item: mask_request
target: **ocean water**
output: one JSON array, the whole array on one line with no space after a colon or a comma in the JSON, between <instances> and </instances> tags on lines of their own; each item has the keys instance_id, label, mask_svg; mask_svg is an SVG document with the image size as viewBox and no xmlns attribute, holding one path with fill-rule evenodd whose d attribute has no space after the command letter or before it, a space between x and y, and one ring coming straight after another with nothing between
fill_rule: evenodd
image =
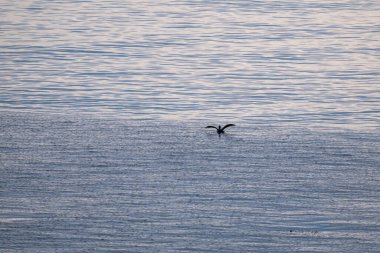
<instances>
[{"instance_id":1,"label":"ocean water","mask_svg":"<svg viewBox=\"0 0 380 253\"><path fill-rule=\"evenodd\" d=\"M228 1L69 1L0 1L0 252L377 252L380 247L380 3L376 1ZM221 136L204 126L235 123Z\"/></svg>"}]
</instances>

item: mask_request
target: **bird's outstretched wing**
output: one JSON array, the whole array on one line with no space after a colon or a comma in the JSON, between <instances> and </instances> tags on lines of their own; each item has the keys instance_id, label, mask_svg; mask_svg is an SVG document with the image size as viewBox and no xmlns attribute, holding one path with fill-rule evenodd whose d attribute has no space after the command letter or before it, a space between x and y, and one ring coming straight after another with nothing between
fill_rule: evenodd
<instances>
[{"instance_id":1,"label":"bird's outstretched wing","mask_svg":"<svg viewBox=\"0 0 380 253\"><path fill-rule=\"evenodd\" d=\"M204 128L212 128L219 129L217 127L213 126L208 126Z\"/></svg>"},{"instance_id":2,"label":"bird's outstretched wing","mask_svg":"<svg viewBox=\"0 0 380 253\"><path fill-rule=\"evenodd\" d=\"M228 124L226 125L221 129L222 131L227 128L231 126L236 126L233 124Z\"/></svg>"}]
</instances>

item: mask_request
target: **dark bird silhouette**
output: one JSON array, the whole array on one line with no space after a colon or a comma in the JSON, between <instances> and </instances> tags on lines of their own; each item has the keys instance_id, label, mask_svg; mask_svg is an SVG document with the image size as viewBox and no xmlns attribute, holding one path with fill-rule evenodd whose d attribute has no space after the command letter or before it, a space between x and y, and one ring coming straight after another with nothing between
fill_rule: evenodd
<instances>
[{"instance_id":1,"label":"dark bird silhouette","mask_svg":"<svg viewBox=\"0 0 380 253\"><path fill-rule=\"evenodd\" d=\"M215 128L217 131L218 135L222 134L223 132L224 134L224 129L225 129L231 126L236 126L233 124L229 124L225 125L222 129L220 125L218 127L212 126L208 126L205 128Z\"/></svg>"}]
</instances>

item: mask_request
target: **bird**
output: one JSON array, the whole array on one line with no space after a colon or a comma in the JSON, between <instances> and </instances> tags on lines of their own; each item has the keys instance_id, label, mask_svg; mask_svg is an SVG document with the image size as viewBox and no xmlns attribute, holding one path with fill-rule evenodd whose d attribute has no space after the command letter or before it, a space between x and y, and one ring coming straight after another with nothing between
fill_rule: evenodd
<instances>
[{"instance_id":1,"label":"bird","mask_svg":"<svg viewBox=\"0 0 380 253\"><path fill-rule=\"evenodd\" d=\"M217 131L218 135L222 134L223 132L224 134L224 129L225 129L231 126L236 126L233 124L228 124L223 127L223 128L219 125L218 127L212 126L208 126L205 128L215 128Z\"/></svg>"}]
</instances>

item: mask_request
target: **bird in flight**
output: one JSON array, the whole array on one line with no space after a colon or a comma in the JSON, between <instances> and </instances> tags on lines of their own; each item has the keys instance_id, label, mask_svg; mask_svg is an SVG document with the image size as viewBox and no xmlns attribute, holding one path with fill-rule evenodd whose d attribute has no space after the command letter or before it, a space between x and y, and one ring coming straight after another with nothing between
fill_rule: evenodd
<instances>
[{"instance_id":1,"label":"bird in flight","mask_svg":"<svg viewBox=\"0 0 380 253\"><path fill-rule=\"evenodd\" d=\"M223 128L219 125L218 127L212 126L208 126L205 128L215 128L217 131L218 135L222 134L223 132L224 134L224 129L225 129L231 126L236 126L233 124L228 124L223 127Z\"/></svg>"}]
</instances>

